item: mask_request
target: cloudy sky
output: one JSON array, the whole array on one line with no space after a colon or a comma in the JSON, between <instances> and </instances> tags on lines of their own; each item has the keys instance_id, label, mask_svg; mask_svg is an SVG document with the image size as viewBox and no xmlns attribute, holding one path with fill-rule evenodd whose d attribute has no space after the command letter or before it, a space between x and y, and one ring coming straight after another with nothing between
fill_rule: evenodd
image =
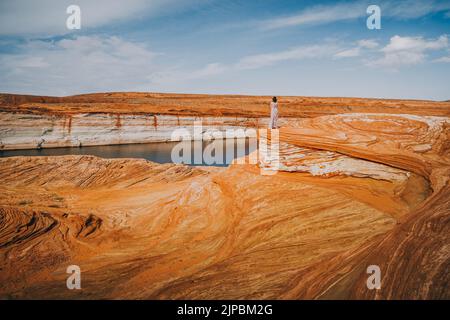
<instances>
[{"instance_id":1,"label":"cloudy sky","mask_svg":"<svg viewBox=\"0 0 450 320\"><path fill-rule=\"evenodd\" d=\"M132 91L284 95L375 97L450 100L450 0L305 1L294 0L73 0L0 0L0 92L21 93L62 96L89 92ZM369 30L366 25L367 8L371 3L381 7L381 30ZM81 30L70 30L66 28L67 6L77 4L81 10Z\"/></svg>"}]
</instances>

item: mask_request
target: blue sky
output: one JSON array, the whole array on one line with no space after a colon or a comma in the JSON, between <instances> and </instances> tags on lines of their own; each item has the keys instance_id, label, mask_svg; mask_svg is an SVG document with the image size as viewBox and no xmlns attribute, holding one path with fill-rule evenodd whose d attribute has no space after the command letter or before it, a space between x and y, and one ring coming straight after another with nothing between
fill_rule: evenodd
<instances>
[{"instance_id":1,"label":"blue sky","mask_svg":"<svg viewBox=\"0 0 450 320\"><path fill-rule=\"evenodd\" d=\"M39 1L3 0L0 4L0 92L22 93L60 96L89 92L130 91L281 95L380 97L445 100L450 99L450 0L315 1L253 0L130 0L126 1L102 0L43 0ZM366 26L367 8L371 3L381 7L381 30L369 30ZM75 3L81 8L81 30L66 29L67 7Z\"/></svg>"}]
</instances>

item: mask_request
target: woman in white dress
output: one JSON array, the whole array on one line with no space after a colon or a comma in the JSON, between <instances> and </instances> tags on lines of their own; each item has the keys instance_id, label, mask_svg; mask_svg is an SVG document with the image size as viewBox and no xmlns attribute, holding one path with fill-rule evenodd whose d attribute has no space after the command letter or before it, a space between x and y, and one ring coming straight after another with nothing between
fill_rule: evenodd
<instances>
[{"instance_id":1,"label":"woman in white dress","mask_svg":"<svg viewBox=\"0 0 450 320\"><path fill-rule=\"evenodd\" d=\"M272 102L270 104L271 110L271 114L269 126L270 129L277 129L278 113L278 108L277 97L273 97L272 100Z\"/></svg>"}]
</instances>

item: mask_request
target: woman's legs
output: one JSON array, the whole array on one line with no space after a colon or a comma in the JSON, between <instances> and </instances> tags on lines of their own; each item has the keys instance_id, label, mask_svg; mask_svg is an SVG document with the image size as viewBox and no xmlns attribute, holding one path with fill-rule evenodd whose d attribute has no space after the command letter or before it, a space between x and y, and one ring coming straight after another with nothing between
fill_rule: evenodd
<instances>
[{"instance_id":1,"label":"woman's legs","mask_svg":"<svg viewBox=\"0 0 450 320\"><path fill-rule=\"evenodd\" d=\"M278 112L277 111L273 111L272 110L271 115L269 126L270 129L276 129L277 127L278 116Z\"/></svg>"}]
</instances>

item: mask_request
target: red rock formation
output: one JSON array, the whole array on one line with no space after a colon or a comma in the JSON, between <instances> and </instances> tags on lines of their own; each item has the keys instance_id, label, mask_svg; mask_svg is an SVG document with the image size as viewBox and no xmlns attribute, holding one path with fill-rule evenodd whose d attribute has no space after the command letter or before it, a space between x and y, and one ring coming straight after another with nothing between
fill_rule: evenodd
<instances>
[{"instance_id":1,"label":"red rock formation","mask_svg":"<svg viewBox=\"0 0 450 320\"><path fill-rule=\"evenodd\" d=\"M281 129L280 136L282 141L288 141L292 144L330 150L351 156L386 164L419 174L430 181L433 192L426 200L408 214L399 218L395 227L371 245L364 244L359 250L341 255L326 265L319 284L314 281L318 276L317 270L311 269L302 274L303 279L311 278L310 282L302 283L293 288L285 297L309 297L324 298L335 297L397 299L430 299L449 298L449 281L450 251L448 246L450 242L450 188L449 184L450 170L449 144L450 130L448 118L424 118L409 116L353 115L344 115L336 117L326 117L307 120L302 123L301 128ZM367 290L365 268L372 264L379 265L383 273L383 290ZM343 275L339 280L335 274Z\"/></svg>"},{"instance_id":2,"label":"red rock formation","mask_svg":"<svg viewBox=\"0 0 450 320\"><path fill-rule=\"evenodd\" d=\"M110 113L133 114L157 114L191 116L207 116L220 117L224 116L251 117L266 117L269 112L268 103L272 97L262 96L220 95L141 93L122 92L124 93L103 93L89 94L65 97L47 97L24 95L0 94L0 111L45 114L52 113L56 114L67 113ZM279 99L281 116L302 118L334 114L355 112L362 113L379 113L402 114L400 113L431 116L450 116L450 102L446 101L442 102L419 100L371 99L362 98L314 97L298 97L286 96Z\"/></svg>"},{"instance_id":3,"label":"red rock formation","mask_svg":"<svg viewBox=\"0 0 450 320\"><path fill-rule=\"evenodd\" d=\"M282 170L274 175L261 175L269 163L262 161L260 166L234 164L228 168L195 168L178 165L160 165L137 159L109 160L88 156L0 158L0 298L208 298L296 298L404 299L450 298L448 269L450 258L449 220L450 198L449 118L440 117L384 114L343 114L291 121L279 131ZM82 274L82 290L68 290L65 285L67 265L80 265ZM367 265L380 265L383 283L379 291L366 288ZM416 115L439 109L441 105L417 110ZM120 102L123 94L113 94L113 98ZM393 107L387 101L382 109ZM368 102L365 108L375 107Z\"/></svg>"}]
</instances>

